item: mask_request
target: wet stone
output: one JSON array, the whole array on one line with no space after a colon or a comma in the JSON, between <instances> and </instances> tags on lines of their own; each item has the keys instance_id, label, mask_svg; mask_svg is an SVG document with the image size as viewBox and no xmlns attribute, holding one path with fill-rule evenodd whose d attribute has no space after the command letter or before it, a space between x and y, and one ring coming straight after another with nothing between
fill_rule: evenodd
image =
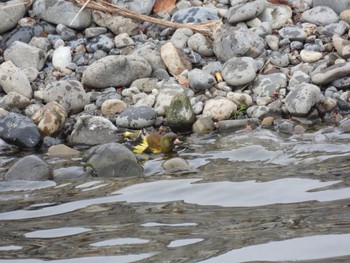
<instances>
[{"instance_id":1,"label":"wet stone","mask_svg":"<svg viewBox=\"0 0 350 263\"><path fill-rule=\"evenodd\" d=\"M151 126L155 123L157 115L154 109L150 107L146 106L140 106L138 107L130 107L128 108L124 111L116 118L116 122L117 126L128 128L140 129Z\"/></svg>"}]
</instances>

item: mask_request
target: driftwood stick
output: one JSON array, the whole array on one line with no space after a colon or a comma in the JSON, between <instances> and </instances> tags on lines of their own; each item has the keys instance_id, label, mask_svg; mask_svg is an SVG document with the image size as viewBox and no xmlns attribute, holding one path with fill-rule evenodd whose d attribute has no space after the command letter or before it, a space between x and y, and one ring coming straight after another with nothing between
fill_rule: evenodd
<instances>
[{"instance_id":1,"label":"driftwood stick","mask_svg":"<svg viewBox=\"0 0 350 263\"><path fill-rule=\"evenodd\" d=\"M177 23L160 19L141 14L137 13L110 3L102 0L98 2L89 0L85 1L86 0L73 0L73 2L80 6L85 7L85 6L90 9L110 13L116 13L122 16L138 20L144 21L163 26L174 28L176 29L181 28L186 28L190 29L195 32L200 33L206 36L212 36L215 31L221 24L221 20L214 20L206 22L200 23L186 23L188 24Z\"/></svg>"}]
</instances>

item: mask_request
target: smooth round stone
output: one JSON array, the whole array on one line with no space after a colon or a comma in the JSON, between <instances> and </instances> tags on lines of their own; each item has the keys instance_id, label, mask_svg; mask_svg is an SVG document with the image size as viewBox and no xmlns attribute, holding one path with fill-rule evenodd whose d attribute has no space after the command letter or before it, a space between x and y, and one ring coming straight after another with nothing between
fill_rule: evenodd
<instances>
[{"instance_id":1,"label":"smooth round stone","mask_svg":"<svg viewBox=\"0 0 350 263\"><path fill-rule=\"evenodd\" d=\"M335 34L341 36L345 34L346 30L348 30L349 26L348 24L343 21L339 21L338 23L334 23L324 26L321 30L321 34L323 34L327 36L332 36Z\"/></svg>"},{"instance_id":2,"label":"smooth round stone","mask_svg":"<svg viewBox=\"0 0 350 263\"><path fill-rule=\"evenodd\" d=\"M337 13L334 10L327 6L318 6L304 12L303 13L301 17L301 21L312 23L318 25L322 25L324 26L329 24L338 22L339 21L339 17Z\"/></svg>"},{"instance_id":3,"label":"smooth round stone","mask_svg":"<svg viewBox=\"0 0 350 263\"><path fill-rule=\"evenodd\" d=\"M304 50L316 52L324 52L325 50L325 46L316 44L305 44L304 46Z\"/></svg>"},{"instance_id":4,"label":"smooth round stone","mask_svg":"<svg viewBox=\"0 0 350 263\"><path fill-rule=\"evenodd\" d=\"M5 104L4 108L11 109L11 108L24 109L30 104L30 100L26 97L16 92L10 92L0 101L0 105Z\"/></svg>"},{"instance_id":5,"label":"smooth round stone","mask_svg":"<svg viewBox=\"0 0 350 263\"><path fill-rule=\"evenodd\" d=\"M130 36L126 33L124 33L117 35L114 39L114 43L117 49L118 48L123 48L135 45L135 43L133 39L129 37Z\"/></svg>"},{"instance_id":6,"label":"smooth round stone","mask_svg":"<svg viewBox=\"0 0 350 263\"><path fill-rule=\"evenodd\" d=\"M273 65L281 67L287 67L289 64L290 63L289 54L285 53L281 53L280 51L272 51L270 55L269 56L270 61Z\"/></svg>"},{"instance_id":7,"label":"smooth round stone","mask_svg":"<svg viewBox=\"0 0 350 263\"><path fill-rule=\"evenodd\" d=\"M34 155L31 155L24 157L17 161L9 170L5 175L5 180L24 180L35 181L48 180L52 178L51 170L48 164L40 158Z\"/></svg>"},{"instance_id":8,"label":"smooth round stone","mask_svg":"<svg viewBox=\"0 0 350 263\"><path fill-rule=\"evenodd\" d=\"M99 35L89 40L86 45L86 48L89 53L93 53L99 50L103 50L103 51L107 52L111 51L112 48L114 48L114 43L112 39L105 35Z\"/></svg>"},{"instance_id":9,"label":"smooth round stone","mask_svg":"<svg viewBox=\"0 0 350 263\"><path fill-rule=\"evenodd\" d=\"M137 107L130 107L128 108L119 115L116 119L116 124L119 126L127 128L141 129L147 127L151 126L155 123L157 115L154 109L150 107L144 106L141 106Z\"/></svg>"},{"instance_id":10,"label":"smooth round stone","mask_svg":"<svg viewBox=\"0 0 350 263\"><path fill-rule=\"evenodd\" d=\"M34 31L33 27L19 27L21 28L16 28L12 30L12 31L2 35L4 36L0 42L0 47L2 50L6 50L12 43L16 41L20 41L28 44L34 35Z\"/></svg>"},{"instance_id":11,"label":"smooth round stone","mask_svg":"<svg viewBox=\"0 0 350 263\"><path fill-rule=\"evenodd\" d=\"M195 35L190 36L187 42L189 48L190 48L195 52L196 52L202 56L206 56L205 57L214 55L212 43L203 35L199 33L193 34Z\"/></svg>"},{"instance_id":12,"label":"smooth round stone","mask_svg":"<svg viewBox=\"0 0 350 263\"><path fill-rule=\"evenodd\" d=\"M223 65L223 66L221 74L226 83L233 86L242 86L247 84L254 80L256 76L257 66L256 68L256 63L254 59L250 57L235 57L230 59Z\"/></svg>"},{"instance_id":13,"label":"smooth round stone","mask_svg":"<svg viewBox=\"0 0 350 263\"><path fill-rule=\"evenodd\" d=\"M206 100L205 106L203 110L203 116L207 116L211 118L212 120L217 121L228 119L237 111L237 105L229 99L221 97L216 97L215 99L211 99L207 101Z\"/></svg>"},{"instance_id":14,"label":"smooth round stone","mask_svg":"<svg viewBox=\"0 0 350 263\"><path fill-rule=\"evenodd\" d=\"M325 0L314 0L312 1L312 5L313 7L320 6L327 6L331 8L339 14L340 13L345 10L350 10L350 1L348 0L335 1Z\"/></svg>"},{"instance_id":15,"label":"smooth round stone","mask_svg":"<svg viewBox=\"0 0 350 263\"><path fill-rule=\"evenodd\" d=\"M249 2L240 4L230 7L225 16L225 19L226 17L228 23L233 24L234 24L248 20L249 20L258 16L264 11L266 3L266 0L257 0Z\"/></svg>"},{"instance_id":16,"label":"smooth round stone","mask_svg":"<svg viewBox=\"0 0 350 263\"><path fill-rule=\"evenodd\" d=\"M263 22L268 22L273 30L278 29L279 29L287 24L290 19L292 18L292 13L293 15L291 8L285 5L278 5L267 3L266 7L259 17L259 19Z\"/></svg>"},{"instance_id":17,"label":"smooth round stone","mask_svg":"<svg viewBox=\"0 0 350 263\"><path fill-rule=\"evenodd\" d=\"M211 88L216 82L215 78L210 74L203 71L199 69L192 69L188 74L188 78L189 84L192 89L199 90L205 90Z\"/></svg>"},{"instance_id":18,"label":"smooth round stone","mask_svg":"<svg viewBox=\"0 0 350 263\"><path fill-rule=\"evenodd\" d=\"M265 38L266 41L271 50L276 51L278 50L279 46L279 40L277 36L273 35L267 35Z\"/></svg>"},{"instance_id":19,"label":"smooth round stone","mask_svg":"<svg viewBox=\"0 0 350 263\"><path fill-rule=\"evenodd\" d=\"M195 133L204 133L213 131L215 128L215 126L213 120L209 117L199 117L193 125L192 127L192 131Z\"/></svg>"},{"instance_id":20,"label":"smooth round stone","mask_svg":"<svg viewBox=\"0 0 350 263\"><path fill-rule=\"evenodd\" d=\"M290 48L293 50L300 50L304 48L304 44L302 42L298 41L292 41L290 44Z\"/></svg>"},{"instance_id":21,"label":"smooth round stone","mask_svg":"<svg viewBox=\"0 0 350 263\"><path fill-rule=\"evenodd\" d=\"M102 115L106 116L110 115L114 115L122 112L127 108L127 104L121 100L115 99L109 99L105 101L104 101L101 107L101 111Z\"/></svg>"},{"instance_id":22,"label":"smooth round stone","mask_svg":"<svg viewBox=\"0 0 350 263\"><path fill-rule=\"evenodd\" d=\"M64 47L62 46L58 48L53 52L52 61L53 67L63 73L67 74L71 74L72 72L72 70L68 68L68 66L72 61L71 51L70 47Z\"/></svg>"},{"instance_id":23,"label":"smooth round stone","mask_svg":"<svg viewBox=\"0 0 350 263\"><path fill-rule=\"evenodd\" d=\"M117 143L108 143L106 144L98 145L90 149L83 157L83 159L86 163L86 168L90 174L100 177L114 178L123 177L143 176L143 170L141 166L138 162L135 156L128 148L121 144Z\"/></svg>"},{"instance_id":24,"label":"smooth round stone","mask_svg":"<svg viewBox=\"0 0 350 263\"><path fill-rule=\"evenodd\" d=\"M250 57L255 58L262 54L265 49L265 44L263 39L251 30L243 28L227 28L214 37L213 51L218 58L222 61L226 61L233 57L242 56L246 56Z\"/></svg>"},{"instance_id":25,"label":"smooth round stone","mask_svg":"<svg viewBox=\"0 0 350 263\"><path fill-rule=\"evenodd\" d=\"M118 5L120 7L128 9L137 13L148 15L150 14L154 5L156 1L157 0L141 0L143 1L135 0L126 1L124 0L112 0L112 4Z\"/></svg>"},{"instance_id":26,"label":"smooth round stone","mask_svg":"<svg viewBox=\"0 0 350 263\"><path fill-rule=\"evenodd\" d=\"M20 19L24 17L26 10L26 1L22 0L14 0L10 1L0 1L6 3L2 3L0 10L1 23L0 24L0 34L4 33L13 28L16 27L16 26Z\"/></svg>"},{"instance_id":27,"label":"smooth round stone","mask_svg":"<svg viewBox=\"0 0 350 263\"><path fill-rule=\"evenodd\" d=\"M170 170L173 171L177 171L188 170L190 167L189 163L184 159L179 157L175 157L165 161L164 162L162 165L163 169L168 171Z\"/></svg>"},{"instance_id":28,"label":"smooth round stone","mask_svg":"<svg viewBox=\"0 0 350 263\"><path fill-rule=\"evenodd\" d=\"M187 28L179 28L181 29L177 29L171 37L170 41L175 47L179 49L183 49L187 47L187 42L188 40L193 34L192 30L191 30Z\"/></svg>"},{"instance_id":29,"label":"smooth round stone","mask_svg":"<svg viewBox=\"0 0 350 263\"><path fill-rule=\"evenodd\" d=\"M48 156L55 157L70 157L68 158L76 157L80 156L80 152L77 150L67 146L63 144L57 144L59 145L54 145L49 148L47 154Z\"/></svg>"},{"instance_id":30,"label":"smooth round stone","mask_svg":"<svg viewBox=\"0 0 350 263\"><path fill-rule=\"evenodd\" d=\"M311 79L310 75L300 70L296 70L298 71L295 71L290 79L288 84L288 88L290 89L302 83L309 83Z\"/></svg>"},{"instance_id":31,"label":"smooth round stone","mask_svg":"<svg viewBox=\"0 0 350 263\"><path fill-rule=\"evenodd\" d=\"M348 5L349 5L348 9L342 9L345 10L341 12L340 15L340 19L346 22L346 23L350 24L350 3L348 0Z\"/></svg>"},{"instance_id":32,"label":"smooth round stone","mask_svg":"<svg viewBox=\"0 0 350 263\"><path fill-rule=\"evenodd\" d=\"M252 88L251 88L255 96L260 97L269 96L273 96L275 92L282 88L285 88L287 85L287 76L283 73L271 73L273 74L263 75L259 75L256 80L252 83Z\"/></svg>"},{"instance_id":33,"label":"smooth round stone","mask_svg":"<svg viewBox=\"0 0 350 263\"><path fill-rule=\"evenodd\" d=\"M167 43L161 46L161 56L164 62L170 73L176 76L180 74L185 70L191 70L192 68L192 64L187 57L170 42Z\"/></svg>"},{"instance_id":34,"label":"smooth round stone","mask_svg":"<svg viewBox=\"0 0 350 263\"><path fill-rule=\"evenodd\" d=\"M312 63L316 62L317 61L323 57L322 53L314 51L304 50L303 49L300 53L300 56L303 62Z\"/></svg>"},{"instance_id":35,"label":"smooth round stone","mask_svg":"<svg viewBox=\"0 0 350 263\"><path fill-rule=\"evenodd\" d=\"M320 101L321 97L321 92L319 87L312 84L302 83L296 87L288 93L285 99L285 105L288 112L297 116L306 116L314 105Z\"/></svg>"},{"instance_id":36,"label":"smooth round stone","mask_svg":"<svg viewBox=\"0 0 350 263\"><path fill-rule=\"evenodd\" d=\"M206 7L191 7L189 8L181 9L175 12L172 17L171 20L172 22L183 23L198 23L207 21L212 20L218 20L220 19L217 14L213 9Z\"/></svg>"}]
</instances>

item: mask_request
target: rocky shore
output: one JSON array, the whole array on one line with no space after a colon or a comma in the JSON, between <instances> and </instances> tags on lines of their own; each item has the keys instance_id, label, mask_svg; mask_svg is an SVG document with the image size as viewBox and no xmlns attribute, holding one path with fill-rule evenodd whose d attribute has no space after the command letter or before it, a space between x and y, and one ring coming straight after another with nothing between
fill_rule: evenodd
<instances>
[{"instance_id":1,"label":"rocky shore","mask_svg":"<svg viewBox=\"0 0 350 263\"><path fill-rule=\"evenodd\" d=\"M122 133L129 129L154 129L165 126L180 134L233 131L249 128L268 128L288 136L299 134L320 124L332 127L342 133L350 131L350 121L347 117L350 110L350 42L349 38L350 20L350 1L295 0L281 1L251 0L178 1L170 12L154 12L155 0L135 1L112 0L113 4L147 15L180 23L197 23L213 20L221 20L222 24L213 34L211 38L186 28L175 29L92 10L85 9L77 16L80 9L73 1L27 0L0 1L0 115L1 177L5 180L54 180L94 176L113 177L138 176L143 174L142 167L135 155L122 144ZM69 169L56 169L51 165L56 159L69 161ZM175 157L174 163L168 164L172 168L185 163Z\"/></svg>"}]
</instances>

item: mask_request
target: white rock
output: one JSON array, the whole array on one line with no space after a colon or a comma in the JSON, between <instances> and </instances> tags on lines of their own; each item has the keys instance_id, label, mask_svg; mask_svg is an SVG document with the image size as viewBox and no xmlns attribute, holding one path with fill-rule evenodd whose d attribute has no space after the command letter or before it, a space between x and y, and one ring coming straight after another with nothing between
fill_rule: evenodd
<instances>
[{"instance_id":1,"label":"white rock","mask_svg":"<svg viewBox=\"0 0 350 263\"><path fill-rule=\"evenodd\" d=\"M58 47L53 53L52 63L54 68L58 70L63 73L67 74L71 74L72 72L73 71L67 68L67 67L72 61L71 51L70 47L66 47L60 46L62 47Z\"/></svg>"},{"instance_id":2,"label":"white rock","mask_svg":"<svg viewBox=\"0 0 350 263\"><path fill-rule=\"evenodd\" d=\"M218 121L226 119L229 119L232 115L237 109L237 107L235 103L230 100L226 98L220 97L216 97L215 99L211 99L206 102L203 111L203 116L207 116L211 117L214 121Z\"/></svg>"},{"instance_id":3,"label":"white rock","mask_svg":"<svg viewBox=\"0 0 350 263\"><path fill-rule=\"evenodd\" d=\"M300 52L300 56L303 62L312 63L317 61L323 57L321 56L323 56L321 52L307 50L303 50Z\"/></svg>"}]
</instances>

